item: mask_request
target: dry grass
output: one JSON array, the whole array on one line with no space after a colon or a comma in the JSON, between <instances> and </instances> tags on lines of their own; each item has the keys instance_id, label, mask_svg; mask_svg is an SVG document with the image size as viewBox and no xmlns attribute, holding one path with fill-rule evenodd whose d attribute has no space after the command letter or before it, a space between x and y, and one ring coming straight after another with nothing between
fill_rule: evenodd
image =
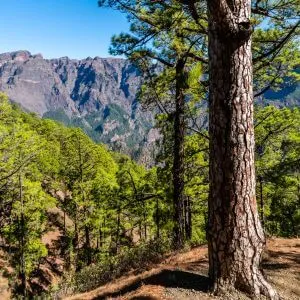
<instances>
[{"instance_id":1,"label":"dry grass","mask_svg":"<svg viewBox=\"0 0 300 300\"><path fill-rule=\"evenodd\" d=\"M112 282L102 286L90 292L84 293L77 295L69 297L63 298L66 300L79 300L92 299L96 299L100 297L109 299L115 294L119 294L121 290L126 290L135 289L135 285L135 284L139 284L136 287L138 290L140 282L142 286L146 279L161 273L165 269L163 265L159 265L154 268L148 271L146 271L136 276L133 271L118 279ZM114 299L116 298L111 298ZM120 299L122 298L117 298Z\"/></svg>"},{"instance_id":2,"label":"dry grass","mask_svg":"<svg viewBox=\"0 0 300 300\"><path fill-rule=\"evenodd\" d=\"M165 292L164 288L162 286L150 285L143 285L137 290L131 293L128 293L126 296L120 297L120 300L140 300L144 299L151 300L164 300L166 299ZM116 298L108 298L108 300L114 299Z\"/></svg>"}]
</instances>

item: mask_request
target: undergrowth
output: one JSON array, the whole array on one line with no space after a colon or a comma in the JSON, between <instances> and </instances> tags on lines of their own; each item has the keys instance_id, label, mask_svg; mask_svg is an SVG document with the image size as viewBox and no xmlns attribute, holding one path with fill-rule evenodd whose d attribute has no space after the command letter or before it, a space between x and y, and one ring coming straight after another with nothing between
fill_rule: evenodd
<instances>
[{"instance_id":1,"label":"undergrowth","mask_svg":"<svg viewBox=\"0 0 300 300\"><path fill-rule=\"evenodd\" d=\"M66 274L60 285L56 289L56 291L52 292L52 298L59 299L64 296L76 293L80 293L92 290L117 278L122 276L125 273L133 269L136 270L141 270L154 263L159 263L170 249L170 244L165 241L160 240L143 243L133 248L124 248L120 254L113 256L100 257L98 262L84 268L79 272L71 274Z\"/></svg>"}]
</instances>

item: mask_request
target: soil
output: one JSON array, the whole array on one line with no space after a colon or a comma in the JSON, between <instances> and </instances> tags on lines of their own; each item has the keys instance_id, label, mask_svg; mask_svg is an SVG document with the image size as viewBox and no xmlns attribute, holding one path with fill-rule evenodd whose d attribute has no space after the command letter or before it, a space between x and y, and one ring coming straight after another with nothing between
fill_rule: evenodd
<instances>
[{"instance_id":1,"label":"soil","mask_svg":"<svg viewBox=\"0 0 300 300\"><path fill-rule=\"evenodd\" d=\"M238 292L233 293L220 297L216 297L209 293L208 279L207 275L208 271L207 247L202 247L198 247L184 253L179 253L171 255L162 263L153 267L149 270L136 275L134 271L114 281L95 290L86 293L64 298L68 300L107 299L130 300L138 299L145 300L182 300L187 299L195 300L199 299L204 300L213 300L217 299L232 300L246 300L251 299L245 295ZM277 289L282 299L289 300L300 300L300 239L281 239L275 238L268 240L262 266L266 277Z\"/></svg>"}]
</instances>

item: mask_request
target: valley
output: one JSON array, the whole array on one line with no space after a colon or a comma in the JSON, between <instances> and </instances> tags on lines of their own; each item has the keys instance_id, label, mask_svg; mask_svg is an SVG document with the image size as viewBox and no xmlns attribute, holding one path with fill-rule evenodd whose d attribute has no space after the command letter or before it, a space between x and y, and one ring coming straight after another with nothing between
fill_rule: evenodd
<instances>
[{"instance_id":1,"label":"valley","mask_svg":"<svg viewBox=\"0 0 300 300\"><path fill-rule=\"evenodd\" d=\"M81 60L73 60L66 57L48 60L43 58L41 54L33 55L27 51L16 51L18 52L0 54L0 90L8 95L11 101L18 104L26 111L35 113L40 117L53 119L69 126L81 127L93 140L107 144L113 150L120 151L130 155L146 165L153 159L151 155L155 142L159 137L157 130L153 129L154 120L153 113L144 111L137 102L136 95L141 84L142 76L138 69L127 60L114 58L103 59L98 57Z\"/></svg>"}]
</instances>

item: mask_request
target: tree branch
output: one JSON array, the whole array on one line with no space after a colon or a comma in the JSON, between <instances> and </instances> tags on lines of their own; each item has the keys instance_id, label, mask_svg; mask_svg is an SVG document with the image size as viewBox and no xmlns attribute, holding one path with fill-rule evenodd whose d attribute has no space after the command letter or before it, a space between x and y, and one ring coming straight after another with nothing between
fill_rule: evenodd
<instances>
[{"instance_id":1,"label":"tree branch","mask_svg":"<svg viewBox=\"0 0 300 300\"><path fill-rule=\"evenodd\" d=\"M285 37L275 46L267 52L255 58L253 58L253 63L255 64L266 58L274 53L279 50L280 51L283 46L287 43L292 36L293 34L299 26L300 25L300 21L298 21L291 29Z\"/></svg>"},{"instance_id":2,"label":"tree branch","mask_svg":"<svg viewBox=\"0 0 300 300\"><path fill-rule=\"evenodd\" d=\"M197 129L192 127L190 127L188 126L187 128L192 131L193 131L201 136L206 139L209 140L209 136L206 135Z\"/></svg>"},{"instance_id":3,"label":"tree branch","mask_svg":"<svg viewBox=\"0 0 300 300\"><path fill-rule=\"evenodd\" d=\"M196 54L190 52L186 55L191 58L192 58L197 61L201 62L205 64L208 64L208 61L204 58L196 55Z\"/></svg>"}]
</instances>

